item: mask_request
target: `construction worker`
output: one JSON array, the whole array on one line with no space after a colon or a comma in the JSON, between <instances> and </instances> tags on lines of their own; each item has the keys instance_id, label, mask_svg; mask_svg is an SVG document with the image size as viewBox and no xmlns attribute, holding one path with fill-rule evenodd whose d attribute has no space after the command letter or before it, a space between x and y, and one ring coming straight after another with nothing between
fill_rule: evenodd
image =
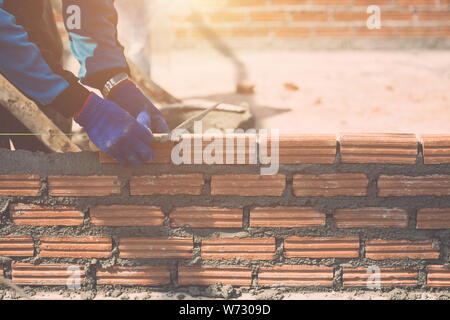
<instances>
[{"instance_id":1,"label":"construction worker","mask_svg":"<svg viewBox=\"0 0 450 320\"><path fill-rule=\"evenodd\" d=\"M49 0L0 0L0 73L37 104L47 114L55 118L62 115L66 119L72 118L85 129L92 142L103 151L116 159L122 164L130 164L137 166L154 159L155 155L149 144L152 139L152 133L168 133L169 129L161 113L129 78L129 69L124 56L124 50L117 39L117 15L114 5L114 0L62 0L62 6L66 29L69 33L72 53L80 63L81 67L78 78L62 69L62 48ZM13 133L0 137L0 147L9 147L9 138L17 149L42 150L36 138L19 136L13 134L27 132L21 123L15 119L0 105L0 133ZM98 89L102 92L103 97L99 96L80 84L79 80L84 85Z\"/></svg>"}]
</instances>

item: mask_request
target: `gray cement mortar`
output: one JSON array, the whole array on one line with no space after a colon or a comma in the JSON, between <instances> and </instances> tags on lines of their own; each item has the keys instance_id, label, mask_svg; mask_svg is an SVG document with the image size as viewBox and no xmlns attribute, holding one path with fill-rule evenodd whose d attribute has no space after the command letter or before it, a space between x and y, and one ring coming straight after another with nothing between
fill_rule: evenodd
<instances>
[{"instance_id":1,"label":"gray cement mortar","mask_svg":"<svg viewBox=\"0 0 450 320\"><path fill-rule=\"evenodd\" d=\"M450 196L397 197L379 198L376 194L376 182L380 174L415 175L450 174L450 164L440 165L424 165L420 146L416 165L343 164L340 160L339 152L335 163L330 165L281 165L278 173L286 175L287 187L282 197L209 196L211 175L231 173L259 173L260 167L255 165L181 166L154 164L140 168L124 167L113 164L99 164L97 153L85 152L74 154L48 154L0 149L0 174L40 174L43 184L40 197L0 197L0 213L2 220L0 227L0 235L31 235L35 242L35 257L14 259L18 262L45 263L75 263L84 265L87 271L87 280L80 292L84 292L86 298L91 298L100 292L110 294L115 290L126 293L159 291L164 292L174 291L209 297L232 298L246 292L257 295L270 287L259 287L256 280L259 267L286 264L326 265L335 267L334 287L312 287L304 288L276 287L269 296L274 298L287 292L310 291L341 291L356 290L342 288L342 267L370 266L410 268L419 270L419 284L406 290L445 291L449 289L430 289L425 286L427 264L449 265L450 230L415 230L417 209L423 207L450 208ZM361 239L362 249L366 241L377 238L419 240L432 238L441 252L440 258L435 260L391 260L375 261L365 258L363 248L358 259L287 259L282 256L283 239L291 235L312 236L355 236ZM341 173L346 172L365 173L369 178L368 197L294 197L292 190L293 175L297 173ZM200 244L203 238L240 237L275 237L277 246L276 256L273 261L257 261L235 260L201 261ZM194 251L192 259L186 261L159 259L120 259L118 252L118 238L128 236L169 236L194 237ZM113 240L113 253L110 259L39 258L39 237L44 236L69 236L94 235L111 236ZM127 182L131 176L168 174L166 173L203 173L206 181L202 196L130 196ZM236 265L250 267L253 271L253 283L251 288L231 288L218 285L198 288L194 287L177 287L177 265ZM183 206L212 206L242 208L244 212L244 229L210 229L170 228L168 216L173 208ZM113 265L133 266L142 265L170 265L172 280L171 286L156 288L96 286L94 276L96 267L107 267ZM166 217L163 227L99 227L91 225L88 211L94 205L128 204L160 206ZM39 227L17 226L8 219L9 204L20 203L55 205L71 205L85 212L84 225L77 227ZM49 197L47 191L47 179L48 175L117 175L122 183L122 195L105 197ZM327 214L326 227L290 228L249 228L249 211L256 206L309 206ZM406 209L411 220L407 229L389 228L340 229L335 227L332 214L336 208L357 208L375 206ZM11 259L0 256L0 263L4 265L6 278L10 278ZM56 290L55 288L43 286L26 290L35 292ZM390 292L391 288L383 288L380 292Z\"/></svg>"}]
</instances>

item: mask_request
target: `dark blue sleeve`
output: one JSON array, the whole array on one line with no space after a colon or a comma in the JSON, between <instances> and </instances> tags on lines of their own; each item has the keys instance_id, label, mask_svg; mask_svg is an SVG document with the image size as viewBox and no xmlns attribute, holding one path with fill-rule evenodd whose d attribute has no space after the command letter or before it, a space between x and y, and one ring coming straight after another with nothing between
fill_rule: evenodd
<instances>
[{"instance_id":1,"label":"dark blue sleeve","mask_svg":"<svg viewBox=\"0 0 450 320\"><path fill-rule=\"evenodd\" d=\"M27 33L24 28L16 24L15 17L3 9L3 0L0 0L0 73L28 97L33 100L43 105L47 105L53 102L55 98L68 88L69 84L63 77L54 73L43 58L40 51L36 45L30 41Z\"/></svg>"},{"instance_id":2,"label":"dark blue sleeve","mask_svg":"<svg viewBox=\"0 0 450 320\"><path fill-rule=\"evenodd\" d=\"M128 72L128 66L124 54L124 50L118 41L117 36L117 25L118 19L113 0L63 0L63 14L66 28L70 36L71 50L81 65L79 76L82 83L96 88L102 89L105 82L118 73L123 72ZM81 23L73 23L78 18ZM79 17L73 16L79 14Z\"/></svg>"}]
</instances>

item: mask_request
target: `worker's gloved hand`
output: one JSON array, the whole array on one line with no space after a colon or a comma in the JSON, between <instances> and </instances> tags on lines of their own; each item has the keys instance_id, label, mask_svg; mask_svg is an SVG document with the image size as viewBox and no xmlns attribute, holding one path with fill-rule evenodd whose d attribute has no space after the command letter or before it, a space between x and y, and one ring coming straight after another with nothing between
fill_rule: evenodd
<instances>
[{"instance_id":1,"label":"worker's gloved hand","mask_svg":"<svg viewBox=\"0 0 450 320\"><path fill-rule=\"evenodd\" d=\"M107 99L115 102L134 117L136 118L139 123L149 128L154 133L168 133L170 132L167 124L162 114L153 104L131 80L125 80L114 88L109 95Z\"/></svg>"},{"instance_id":2,"label":"worker's gloved hand","mask_svg":"<svg viewBox=\"0 0 450 320\"><path fill-rule=\"evenodd\" d=\"M84 106L74 118L80 125L84 127L91 141L103 151L117 160L124 165L130 163L135 166L143 165L143 163L152 161L155 157L155 153L149 146L152 139L152 134L148 129L136 121L129 113L125 111L114 102L103 99L93 93L88 98Z\"/></svg>"}]
</instances>

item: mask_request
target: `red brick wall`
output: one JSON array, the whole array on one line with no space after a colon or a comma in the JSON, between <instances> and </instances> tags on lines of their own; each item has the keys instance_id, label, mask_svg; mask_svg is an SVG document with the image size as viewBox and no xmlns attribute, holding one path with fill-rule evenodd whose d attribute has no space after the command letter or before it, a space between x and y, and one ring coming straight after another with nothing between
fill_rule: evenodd
<instances>
[{"instance_id":1,"label":"red brick wall","mask_svg":"<svg viewBox=\"0 0 450 320\"><path fill-rule=\"evenodd\" d=\"M340 38L446 38L450 37L450 3L446 0L194 0L192 8L199 14L194 16L188 6L173 6L170 11L173 26L178 39L195 39L202 36L198 29L193 27L193 22L202 21L220 36L231 39L249 39L253 38L264 39L291 39ZM369 30L366 26L366 21L370 15L366 11L369 5L378 5L381 10L381 30Z\"/></svg>"},{"instance_id":2,"label":"red brick wall","mask_svg":"<svg viewBox=\"0 0 450 320\"><path fill-rule=\"evenodd\" d=\"M91 153L56 155L46 155L0 150L0 207L5 209L0 217L0 256L13 259L1 259L0 272L17 284L65 286L73 276L72 270L77 270L82 286L103 285L151 286L169 288L180 286L204 286L219 282L238 286L253 287L273 285L294 286L323 286L337 290L356 287L367 287L368 270L375 266L380 270L380 286L398 287L409 286L424 290L439 287L450 288L449 250L450 208L450 135L350 134L337 137L328 135L304 136L300 135L280 136L282 155L279 173L272 176L259 176L259 165L171 165L167 154L160 155L159 162L137 169L119 166L105 156ZM155 149L165 150L168 146L155 144Z\"/></svg>"}]
</instances>

